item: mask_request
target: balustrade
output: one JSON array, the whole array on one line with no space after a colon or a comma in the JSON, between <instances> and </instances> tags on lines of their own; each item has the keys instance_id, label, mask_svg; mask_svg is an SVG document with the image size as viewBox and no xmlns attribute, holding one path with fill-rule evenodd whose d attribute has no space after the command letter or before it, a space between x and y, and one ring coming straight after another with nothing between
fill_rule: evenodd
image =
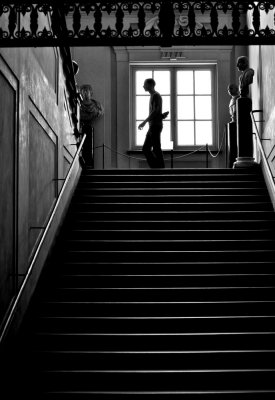
<instances>
[{"instance_id":1,"label":"balustrade","mask_svg":"<svg viewBox=\"0 0 275 400\"><path fill-rule=\"evenodd\" d=\"M66 44L70 46L97 45L158 45L162 46L199 44L275 44L275 0L265 1L237 0L223 0L211 1L207 0L187 1L151 0L138 1L132 0L86 0L78 1L66 0L61 3L54 0L9 0L1 0L0 9L0 46L53 46ZM272 15L269 26L264 26L262 16L268 14ZM250 15L251 27L247 27L247 15Z\"/></svg>"}]
</instances>

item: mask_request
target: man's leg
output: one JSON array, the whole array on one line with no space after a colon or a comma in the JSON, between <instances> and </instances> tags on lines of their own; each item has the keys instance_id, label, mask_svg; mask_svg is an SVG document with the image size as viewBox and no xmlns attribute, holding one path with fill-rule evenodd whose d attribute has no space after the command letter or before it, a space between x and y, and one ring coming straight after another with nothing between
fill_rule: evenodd
<instances>
[{"instance_id":1,"label":"man's leg","mask_svg":"<svg viewBox=\"0 0 275 400\"><path fill-rule=\"evenodd\" d=\"M161 147L161 138L162 126L157 126L156 128L155 126L152 132L153 151L156 158L155 165L156 168L165 168L163 153Z\"/></svg>"},{"instance_id":2,"label":"man's leg","mask_svg":"<svg viewBox=\"0 0 275 400\"><path fill-rule=\"evenodd\" d=\"M142 150L145 156L150 167L150 168L154 168L156 163L156 159L153 153L152 152L152 144L153 146L152 139L152 135L150 130L149 130L146 135Z\"/></svg>"}]
</instances>

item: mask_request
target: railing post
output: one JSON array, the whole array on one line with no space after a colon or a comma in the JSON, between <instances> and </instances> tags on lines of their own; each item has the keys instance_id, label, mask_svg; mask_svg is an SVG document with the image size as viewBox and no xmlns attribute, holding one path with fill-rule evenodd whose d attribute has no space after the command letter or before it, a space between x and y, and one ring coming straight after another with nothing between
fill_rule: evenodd
<instances>
[{"instance_id":1,"label":"railing post","mask_svg":"<svg viewBox=\"0 0 275 400\"><path fill-rule=\"evenodd\" d=\"M174 166L173 163L173 149L171 149L171 154L170 152L171 158L171 168L172 170Z\"/></svg>"},{"instance_id":2,"label":"railing post","mask_svg":"<svg viewBox=\"0 0 275 400\"><path fill-rule=\"evenodd\" d=\"M103 166L103 170L105 166L105 145L103 142L102 149L102 155L103 159L102 157Z\"/></svg>"},{"instance_id":3,"label":"railing post","mask_svg":"<svg viewBox=\"0 0 275 400\"><path fill-rule=\"evenodd\" d=\"M206 168L208 168L208 142L206 145Z\"/></svg>"},{"instance_id":4,"label":"railing post","mask_svg":"<svg viewBox=\"0 0 275 400\"><path fill-rule=\"evenodd\" d=\"M94 127L92 127L91 132L91 136L93 137L91 137L92 157L92 167L94 170L94 156L95 158L94 149Z\"/></svg>"},{"instance_id":5,"label":"railing post","mask_svg":"<svg viewBox=\"0 0 275 400\"><path fill-rule=\"evenodd\" d=\"M226 129L225 146L225 168L228 168L229 167L228 158L229 154L228 156L228 147L229 137L228 139L229 133L229 127L227 123L225 130Z\"/></svg>"}]
</instances>

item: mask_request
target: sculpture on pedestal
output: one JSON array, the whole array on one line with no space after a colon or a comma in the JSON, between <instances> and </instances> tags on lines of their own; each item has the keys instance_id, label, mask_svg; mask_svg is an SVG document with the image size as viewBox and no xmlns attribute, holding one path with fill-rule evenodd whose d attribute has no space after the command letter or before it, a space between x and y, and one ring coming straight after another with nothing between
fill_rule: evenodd
<instances>
[{"instance_id":1,"label":"sculpture on pedestal","mask_svg":"<svg viewBox=\"0 0 275 400\"><path fill-rule=\"evenodd\" d=\"M237 59L237 66L238 70L242 72L242 73L239 78L239 86L240 96L243 97L249 97L249 85L253 83L254 70L251 68L249 68L249 62L248 57L244 56L242 56Z\"/></svg>"},{"instance_id":2,"label":"sculpture on pedestal","mask_svg":"<svg viewBox=\"0 0 275 400\"><path fill-rule=\"evenodd\" d=\"M80 109L80 119L81 125L93 125L93 122L104 114L104 110L102 104L93 98L93 91L91 85L87 84L80 86L80 93L82 97Z\"/></svg>"},{"instance_id":3,"label":"sculpture on pedestal","mask_svg":"<svg viewBox=\"0 0 275 400\"><path fill-rule=\"evenodd\" d=\"M80 111L80 125L82 134L88 135L84 144L83 155L85 162L89 164L93 164L93 127L95 120L103 116L104 112L104 109L101 103L93 98L93 94L92 85L86 84L80 87L81 100Z\"/></svg>"},{"instance_id":4,"label":"sculpture on pedestal","mask_svg":"<svg viewBox=\"0 0 275 400\"><path fill-rule=\"evenodd\" d=\"M237 110L237 101L240 96L239 92L238 85L232 83L228 85L228 93L231 97L229 105L229 113L231 117L231 121L227 125L227 165L231 168L236 160L237 154L237 138L236 134L237 134L236 130Z\"/></svg>"},{"instance_id":5,"label":"sculpture on pedestal","mask_svg":"<svg viewBox=\"0 0 275 400\"><path fill-rule=\"evenodd\" d=\"M240 96L239 90L237 85L233 83L233 84L228 85L228 93L231 97L231 99L229 105L229 113L231 117L231 122L236 122L236 104L237 100Z\"/></svg>"},{"instance_id":6,"label":"sculpture on pedestal","mask_svg":"<svg viewBox=\"0 0 275 400\"><path fill-rule=\"evenodd\" d=\"M254 167L257 165L254 160L253 155L253 140L252 123L250 114L252 110L252 102L250 96L250 92L249 87L253 82L254 70L251 68L249 68L249 62L247 56L242 56L237 59L237 66L238 70L242 72L239 78L239 86L240 96L237 100L236 104L237 114L236 122L237 128L237 158L234 164L234 168L241 168Z\"/></svg>"}]
</instances>

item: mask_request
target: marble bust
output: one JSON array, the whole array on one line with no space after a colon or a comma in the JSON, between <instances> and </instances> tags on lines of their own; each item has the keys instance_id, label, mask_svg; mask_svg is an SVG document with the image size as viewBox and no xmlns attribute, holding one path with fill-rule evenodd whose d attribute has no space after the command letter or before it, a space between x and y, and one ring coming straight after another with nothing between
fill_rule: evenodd
<instances>
[{"instance_id":1,"label":"marble bust","mask_svg":"<svg viewBox=\"0 0 275 400\"><path fill-rule=\"evenodd\" d=\"M104 114L104 110L102 104L93 98L93 91L91 85L87 84L80 86L80 93L82 97L80 109L80 119L82 124L88 125L92 125L94 121L95 120L100 117Z\"/></svg>"},{"instance_id":2,"label":"marble bust","mask_svg":"<svg viewBox=\"0 0 275 400\"><path fill-rule=\"evenodd\" d=\"M237 66L238 70L242 72L242 73L239 78L239 88L240 96L243 97L249 97L249 85L253 83L254 70L251 68L249 68L249 64L248 57L244 56L242 56L237 59Z\"/></svg>"}]
</instances>

